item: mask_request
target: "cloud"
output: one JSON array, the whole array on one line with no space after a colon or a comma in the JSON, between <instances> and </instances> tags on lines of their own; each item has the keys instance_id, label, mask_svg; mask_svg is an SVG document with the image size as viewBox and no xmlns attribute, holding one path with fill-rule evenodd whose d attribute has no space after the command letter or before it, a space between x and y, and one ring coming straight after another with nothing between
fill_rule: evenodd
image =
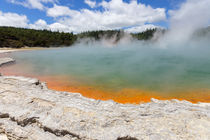
<instances>
[{"instance_id":1,"label":"cloud","mask_svg":"<svg viewBox=\"0 0 210 140\"><path fill-rule=\"evenodd\" d=\"M14 13L3 13L1 10L0 12L0 26L5 26L18 27L23 28L38 29L42 30L45 29L54 31L71 32L72 32L73 29L70 27L56 22L51 24L47 24L47 22L45 20L41 19L38 20L33 23L29 24L29 21L26 15L21 15Z\"/></svg>"},{"instance_id":2,"label":"cloud","mask_svg":"<svg viewBox=\"0 0 210 140\"><path fill-rule=\"evenodd\" d=\"M96 1L87 0L83 1L89 6L92 8L96 7Z\"/></svg>"},{"instance_id":3,"label":"cloud","mask_svg":"<svg viewBox=\"0 0 210 140\"><path fill-rule=\"evenodd\" d=\"M44 20L41 19L37 20L35 23L31 24L30 24L26 27L33 29L37 29L41 30L45 29L53 31L68 32L72 32L71 28L67 26L56 22L51 24L46 24L48 23Z\"/></svg>"},{"instance_id":4,"label":"cloud","mask_svg":"<svg viewBox=\"0 0 210 140\"><path fill-rule=\"evenodd\" d=\"M48 8L47 11L47 16L54 17L54 18L62 16L71 16L72 14L72 16L78 13L80 13L75 10L70 10L68 7L64 6L59 6L55 4L54 5L52 8Z\"/></svg>"},{"instance_id":5,"label":"cloud","mask_svg":"<svg viewBox=\"0 0 210 140\"><path fill-rule=\"evenodd\" d=\"M151 23L163 20L167 19L166 18L165 9L163 8L152 8L151 6L147 6L143 4L139 3L135 0L133 0L127 3L121 0L112 0L108 2L106 1L102 1L102 2L98 4L102 9L103 10L91 10L87 9L75 10L71 10L70 8L63 6L59 6L55 4L52 8L47 9L47 15L56 18L56 22L69 27L70 28L75 32L79 32L91 30L97 30L118 29L122 29L123 27L138 26L144 25L146 23Z\"/></svg>"},{"instance_id":6,"label":"cloud","mask_svg":"<svg viewBox=\"0 0 210 140\"><path fill-rule=\"evenodd\" d=\"M22 0L24 1L16 0L7 0L10 2L14 4L22 5L23 6L28 8L35 9L44 10L46 7L45 8L44 4L49 3L55 3L58 1L56 0Z\"/></svg>"},{"instance_id":7,"label":"cloud","mask_svg":"<svg viewBox=\"0 0 210 140\"><path fill-rule=\"evenodd\" d=\"M28 23L28 19L27 18L25 15L21 15L14 13L4 13L0 11L0 26L8 26L19 27L23 27L23 28L27 27Z\"/></svg>"},{"instance_id":8,"label":"cloud","mask_svg":"<svg viewBox=\"0 0 210 140\"><path fill-rule=\"evenodd\" d=\"M72 32L72 29L68 26L64 25L60 23L54 23L49 25L49 29L51 29L53 31L57 31L68 32Z\"/></svg>"},{"instance_id":9,"label":"cloud","mask_svg":"<svg viewBox=\"0 0 210 140\"><path fill-rule=\"evenodd\" d=\"M36 29L50 29L48 26L47 22L44 20L40 19L38 20L33 24L29 24L29 26L28 24L29 28Z\"/></svg>"},{"instance_id":10,"label":"cloud","mask_svg":"<svg viewBox=\"0 0 210 140\"><path fill-rule=\"evenodd\" d=\"M159 21L166 20L166 14L164 8L152 8L151 6L140 3L135 0L131 0L130 2L126 2L122 0L117 0L103 1L97 4L97 7L100 7L100 10L93 10L87 9L73 10L66 6L57 5L57 0L21 0L23 1L15 0L7 0L13 3L20 4L27 7L40 9L45 11L47 16L54 18L54 23L50 24L46 24L48 23L42 19L40 19L33 23L29 23L28 18L24 15L13 13L4 13L0 11L0 26L11 26L28 28L39 29L47 29L55 31L73 32L78 33L78 32L96 30L119 29L126 29L127 32L140 32L149 29L158 27L152 24ZM177 39L185 38L189 36L195 29L210 25L210 11L209 13L210 1L208 0L187 0L174 10L169 10L169 20L171 31L167 36ZM53 3L53 7L50 8L46 7L45 3ZM95 1L86 0L85 3L93 2ZM96 2L94 5L96 6Z\"/></svg>"},{"instance_id":11,"label":"cloud","mask_svg":"<svg viewBox=\"0 0 210 140\"><path fill-rule=\"evenodd\" d=\"M131 31L135 29L140 31L149 26L152 27L152 23L160 21L166 20L166 14L164 8L152 8L151 6L140 3L136 0L132 0L128 2L121 0L117 0L103 1L97 4L94 0L89 0L83 1L91 7L97 6L101 10L83 9L75 10L71 9L67 6L57 5L57 0L21 0L23 1L15 0L7 0L13 3L20 4L26 7L39 9L45 11L47 16L54 18L54 24L48 24L42 19L40 19L34 23L27 25L29 28L40 29L45 29L43 28L59 31L72 32L76 33L85 31L100 30L123 29L128 27L132 28L126 30ZM54 7L46 7L45 3L52 3ZM149 24L146 27L145 24Z\"/></svg>"},{"instance_id":12,"label":"cloud","mask_svg":"<svg viewBox=\"0 0 210 140\"><path fill-rule=\"evenodd\" d=\"M132 33L136 33L146 31L148 29L162 28L164 27L156 26L151 24L147 24L145 25L132 27L124 30L127 32Z\"/></svg>"}]
</instances>

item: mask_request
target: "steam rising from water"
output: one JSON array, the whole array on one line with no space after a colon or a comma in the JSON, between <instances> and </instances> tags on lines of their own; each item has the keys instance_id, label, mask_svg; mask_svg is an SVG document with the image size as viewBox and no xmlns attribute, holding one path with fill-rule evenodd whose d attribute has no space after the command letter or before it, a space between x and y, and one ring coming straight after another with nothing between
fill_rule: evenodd
<instances>
[{"instance_id":1,"label":"steam rising from water","mask_svg":"<svg viewBox=\"0 0 210 140\"><path fill-rule=\"evenodd\" d=\"M210 12L208 12L210 8L210 1L208 0L185 0L187 1L181 4L179 9L169 11L170 17L169 21L170 27L169 32L162 38L161 39L159 43L166 46L168 44L176 44L178 45L186 43L186 44L193 41L191 37L198 29L204 28L210 25Z\"/></svg>"}]
</instances>

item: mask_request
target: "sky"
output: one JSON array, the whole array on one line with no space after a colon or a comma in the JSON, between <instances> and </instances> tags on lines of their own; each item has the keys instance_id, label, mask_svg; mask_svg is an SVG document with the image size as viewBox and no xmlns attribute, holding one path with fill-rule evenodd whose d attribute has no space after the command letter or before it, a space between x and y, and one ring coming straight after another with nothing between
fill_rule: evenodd
<instances>
[{"instance_id":1,"label":"sky","mask_svg":"<svg viewBox=\"0 0 210 140\"><path fill-rule=\"evenodd\" d=\"M169 13L173 13L183 5L189 1L195 1L193 0L0 0L0 26L9 26L26 28L41 29L46 29L55 31L72 32L77 33L86 31L99 30L104 30L123 29L129 32L138 32L143 31L147 29L159 27L162 28L169 28L170 25L169 20L172 15ZM200 0L203 1L210 1L208 0Z\"/></svg>"}]
</instances>

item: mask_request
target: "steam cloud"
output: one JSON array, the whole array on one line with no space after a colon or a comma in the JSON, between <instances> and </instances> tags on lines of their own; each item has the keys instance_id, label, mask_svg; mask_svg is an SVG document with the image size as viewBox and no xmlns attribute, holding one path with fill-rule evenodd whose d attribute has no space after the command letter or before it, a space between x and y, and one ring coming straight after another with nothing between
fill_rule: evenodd
<instances>
[{"instance_id":1,"label":"steam cloud","mask_svg":"<svg viewBox=\"0 0 210 140\"><path fill-rule=\"evenodd\" d=\"M192 41L191 38L192 34L199 29L204 28L210 25L210 11L209 13L210 5L210 0L187 0L186 2L181 4L179 9L169 11L170 18L169 20L170 28L167 34L162 38L161 43L165 42L165 45L169 43L173 43L172 44L176 43L184 44L184 43Z\"/></svg>"}]
</instances>

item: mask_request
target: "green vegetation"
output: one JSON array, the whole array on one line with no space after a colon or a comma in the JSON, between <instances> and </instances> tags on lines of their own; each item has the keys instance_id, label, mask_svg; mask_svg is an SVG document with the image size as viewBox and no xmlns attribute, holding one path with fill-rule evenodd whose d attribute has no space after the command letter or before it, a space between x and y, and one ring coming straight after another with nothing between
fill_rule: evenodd
<instances>
[{"instance_id":1,"label":"green vegetation","mask_svg":"<svg viewBox=\"0 0 210 140\"><path fill-rule=\"evenodd\" d=\"M96 40L99 40L103 38L108 39L110 39L114 37L116 42L120 40L124 35L129 34L130 33L126 33L122 30L110 30L102 31L104 30L100 30L98 31L90 31L81 33L77 35L78 39L88 38L92 38ZM130 35L134 38L138 40L148 40L152 38L154 34L157 30L158 29L149 29L143 32L137 33L131 33ZM164 30L159 30L162 32L164 32Z\"/></svg>"},{"instance_id":2,"label":"green vegetation","mask_svg":"<svg viewBox=\"0 0 210 140\"><path fill-rule=\"evenodd\" d=\"M152 38L154 33L158 30L156 29L149 29L143 32L132 34L131 35L135 38L139 40L148 40Z\"/></svg>"},{"instance_id":3,"label":"green vegetation","mask_svg":"<svg viewBox=\"0 0 210 140\"><path fill-rule=\"evenodd\" d=\"M72 45L75 41L76 40L76 36L71 33L66 33L54 32L46 30L40 30L28 29L9 27L0 27L0 47L4 47L19 48L26 46L31 47L51 47L64 46L68 46Z\"/></svg>"},{"instance_id":4,"label":"green vegetation","mask_svg":"<svg viewBox=\"0 0 210 140\"><path fill-rule=\"evenodd\" d=\"M107 39L111 39L111 38L115 37L116 41L119 41L125 34L126 33L122 30L104 30L106 31L102 30L98 30L100 31L89 31L81 33L77 35L78 39L88 38L92 38L96 40L99 40L103 38Z\"/></svg>"},{"instance_id":5,"label":"green vegetation","mask_svg":"<svg viewBox=\"0 0 210 140\"><path fill-rule=\"evenodd\" d=\"M115 38L114 42L118 42L126 33L122 30L109 30L105 31L101 30L97 31L91 31L85 32L75 35L72 33L54 32L47 30L41 30L27 29L11 27L0 27L0 48L3 47L17 48L26 47L55 47L66 46L70 46L78 40L86 38L92 38L95 40L99 40L103 38L108 39ZM131 34L132 37L137 39L140 40L147 40L151 39L156 29L152 29L144 32L133 34Z\"/></svg>"}]
</instances>

